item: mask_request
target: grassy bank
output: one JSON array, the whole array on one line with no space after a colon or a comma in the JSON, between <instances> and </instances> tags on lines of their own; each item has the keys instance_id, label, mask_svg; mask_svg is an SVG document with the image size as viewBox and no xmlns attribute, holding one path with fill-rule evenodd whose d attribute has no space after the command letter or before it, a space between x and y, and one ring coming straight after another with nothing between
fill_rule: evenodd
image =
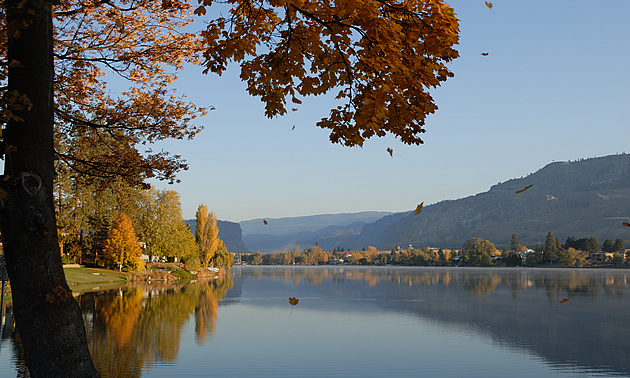
<instances>
[{"instance_id":1,"label":"grassy bank","mask_svg":"<svg viewBox=\"0 0 630 378\"><path fill-rule=\"evenodd\" d=\"M123 272L119 272L112 270L92 268L64 268L66 279L71 289L74 293L78 293L101 290L109 288L114 288L123 285L128 281L129 275Z\"/></svg>"},{"instance_id":2,"label":"grassy bank","mask_svg":"<svg viewBox=\"0 0 630 378\"><path fill-rule=\"evenodd\" d=\"M73 285L91 283L100 283L123 282L127 282L127 273L104 269L90 268L64 268L66 279L69 285Z\"/></svg>"}]
</instances>

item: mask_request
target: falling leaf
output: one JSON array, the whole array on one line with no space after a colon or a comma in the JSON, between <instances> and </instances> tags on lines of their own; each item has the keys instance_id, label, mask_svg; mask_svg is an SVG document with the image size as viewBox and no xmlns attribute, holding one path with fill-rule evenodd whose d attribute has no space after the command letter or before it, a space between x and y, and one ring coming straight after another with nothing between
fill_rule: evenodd
<instances>
[{"instance_id":1,"label":"falling leaf","mask_svg":"<svg viewBox=\"0 0 630 378\"><path fill-rule=\"evenodd\" d=\"M414 216L419 214L420 213L423 206L423 201L422 203L418 205L414 213Z\"/></svg>"},{"instance_id":2,"label":"falling leaf","mask_svg":"<svg viewBox=\"0 0 630 378\"><path fill-rule=\"evenodd\" d=\"M298 110L297 108L292 108L293 113L294 112Z\"/></svg>"},{"instance_id":3,"label":"falling leaf","mask_svg":"<svg viewBox=\"0 0 630 378\"><path fill-rule=\"evenodd\" d=\"M485 2L485 5L490 9L492 9L493 5L491 2Z\"/></svg>"},{"instance_id":4,"label":"falling leaf","mask_svg":"<svg viewBox=\"0 0 630 378\"><path fill-rule=\"evenodd\" d=\"M293 125L292 130L296 129L295 128L295 125Z\"/></svg>"},{"instance_id":5,"label":"falling leaf","mask_svg":"<svg viewBox=\"0 0 630 378\"><path fill-rule=\"evenodd\" d=\"M315 243L316 247L318 244L316 241Z\"/></svg>"},{"instance_id":6,"label":"falling leaf","mask_svg":"<svg viewBox=\"0 0 630 378\"><path fill-rule=\"evenodd\" d=\"M570 300L570 296L566 298L561 300L560 303L564 303Z\"/></svg>"},{"instance_id":7,"label":"falling leaf","mask_svg":"<svg viewBox=\"0 0 630 378\"><path fill-rule=\"evenodd\" d=\"M390 155L391 156L393 157L393 149L392 149L388 147L387 150L387 151Z\"/></svg>"},{"instance_id":8,"label":"falling leaf","mask_svg":"<svg viewBox=\"0 0 630 378\"><path fill-rule=\"evenodd\" d=\"M210 110L213 111L217 109L213 106L211 106Z\"/></svg>"},{"instance_id":9,"label":"falling leaf","mask_svg":"<svg viewBox=\"0 0 630 378\"><path fill-rule=\"evenodd\" d=\"M487 56L490 54L486 52L484 52L480 54L483 56Z\"/></svg>"},{"instance_id":10,"label":"falling leaf","mask_svg":"<svg viewBox=\"0 0 630 378\"><path fill-rule=\"evenodd\" d=\"M530 185L522 189L515 192L517 194L521 193L525 191L533 186L533 185L534 184Z\"/></svg>"},{"instance_id":11,"label":"falling leaf","mask_svg":"<svg viewBox=\"0 0 630 378\"><path fill-rule=\"evenodd\" d=\"M630 227L630 223L626 222L621 223L625 226Z\"/></svg>"},{"instance_id":12,"label":"falling leaf","mask_svg":"<svg viewBox=\"0 0 630 378\"><path fill-rule=\"evenodd\" d=\"M265 220L263 220L263 223L266 225L269 223Z\"/></svg>"},{"instance_id":13,"label":"falling leaf","mask_svg":"<svg viewBox=\"0 0 630 378\"><path fill-rule=\"evenodd\" d=\"M204 6L199 6L199 7L195 9L193 13L200 16L202 15L206 15L206 10Z\"/></svg>"}]
</instances>

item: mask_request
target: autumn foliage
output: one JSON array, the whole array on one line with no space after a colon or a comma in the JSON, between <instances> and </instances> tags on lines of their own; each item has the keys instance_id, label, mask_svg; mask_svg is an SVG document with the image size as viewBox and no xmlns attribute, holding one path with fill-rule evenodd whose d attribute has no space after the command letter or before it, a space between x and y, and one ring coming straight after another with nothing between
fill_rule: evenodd
<instances>
[{"instance_id":1,"label":"autumn foliage","mask_svg":"<svg viewBox=\"0 0 630 378\"><path fill-rule=\"evenodd\" d=\"M195 237L199 251L199 259L203 267L207 267L213 258L218 249L220 240L218 236L219 230L217 224L217 218L214 212L208 212L206 205L200 204L196 213L196 224Z\"/></svg>"},{"instance_id":2,"label":"autumn foliage","mask_svg":"<svg viewBox=\"0 0 630 378\"><path fill-rule=\"evenodd\" d=\"M134 233L131 219L121 212L113 223L108 233L103 251L105 260L108 265L117 267L120 269L123 267L133 271L139 271L144 269L144 264L141 259L142 251L140 247L138 239Z\"/></svg>"},{"instance_id":3,"label":"autumn foliage","mask_svg":"<svg viewBox=\"0 0 630 378\"><path fill-rule=\"evenodd\" d=\"M241 63L241 78L248 84L248 92L266 103L266 116L271 117L287 113L287 101L300 105L304 96L325 94L337 88L336 97L341 103L318 123L319 127L330 129L330 141L350 146L362 145L365 139L390 133L408 144L420 144L426 116L438 109L428 91L453 75L445 65L459 55L453 47L458 41L458 21L452 8L440 0L346 0L332 2L321 0L230 0L218 1L204 0L194 13L205 16L215 3L223 4L229 8L226 15L209 20L207 29L202 32L206 70L220 74L226 70L229 61Z\"/></svg>"}]
</instances>

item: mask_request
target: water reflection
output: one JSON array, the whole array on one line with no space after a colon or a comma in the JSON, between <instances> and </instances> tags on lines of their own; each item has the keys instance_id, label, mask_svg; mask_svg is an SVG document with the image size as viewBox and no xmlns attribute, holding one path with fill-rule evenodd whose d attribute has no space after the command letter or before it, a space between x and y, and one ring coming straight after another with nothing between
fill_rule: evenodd
<instances>
[{"instance_id":1,"label":"water reflection","mask_svg":"<svg viewBox=\"0 0 630 378\"><path fill-rule=\"evenodd\" d=\"M273 281L282 280L286 282L290 281L297 287L302 281L312 285L320 285L327 280L340 283L347 281L358 281L367 283L369 287L374 287L378 284L389 283L400 286L462 285L465 291L476 296L481 296L493 293L499 284L512 290L514 300L518 300L518 293L523 290L532 289L545 289L549 301L555 301L566 295L597 297L603 290L606 295L614 295L620 298L624 296L628 280L628 272L624 270L615 271L611 270L602 271L583 269L527 269L519 270L511 268L506 269L496 268L487 269L447 268L400 268L378 267L373 268L341 267L295 267L291 268L281 267L262 267L236 268L234 273L239 279L252 278L258 280L267 278Z\"/></svg>"},{"instance_id":2,"label":"water reflection","mask_svg":"<svg viewBox=\"0 0 630 378\"><path fill-rule=\"evenodd\" d=\"M223 279L195 282L182 286L161 286L149 285L124 288L107 292L82 294L78 299L86 320L91 353L97 368L103 377L140 377L142 369L150 369L155 365L176 365L180 345L182 330L191 317L194 317L196 344L203 345L216 329L217 309L220 301L234 284L230 275Z\"/></svg>"},{"instance_id":3,"label":"water reflection","mask_svg":"<svg viewBox=\"0 0 630 378\"><path fill-rule=\"evenodd\" d=\"M453 332L480 344L489 341L495 352L507 350L522 356L523 363L542 365L549 376L555 370L573 374L630 375L630 327L628 323L630 303L625 295L630 272L626 270L433 268L399 267L234 267L231 275L219 280L191 283L179 286L156 283L82 295L77 298L84 314L92 356L103 377L136 377L168 367L186 376L203 376L186 370L185 356L196 350L203 351L194 363L215 371L235 369L235 360L224 363L221 359L249 348L253 350L251 357L263 350L274 351L283 347L288 325L295 324L290 347L285 353L308 348L324 353L343 331L348 340L365 338L369 334L370 342L385 348L394 355L403 355L409 351L440 345ZM469 368L456 366L472 352L461 348L461 338L445 346L451 366L430 366L446 377ZM410 317L423 324L430 324L432 332L438 335L434 340L414 339L407 345L390 335L404 335L418 325L400 321L402 317ZM279 354L264 355L257 363L268 364L268 375L281 376L286 359ZM417 368L415 359L381 360L406 373ZM10 335L12 360L21 362L21 346L18 334L12 329ZM378 323L360 324L357 319L378 314ZM495 368L499 363L494 355L488 355L483 363ZM11 376L27 376L27 371L18 363ZM299 298L299 305L293 310L288 297ZM254 320L263 312L265 321L257 326ZM322 364L307 367L315 374L327 375L315 370ZM327 360L325 366L344 369ZM272 329L273 319L278 319L279 327ZM378 338L375 328L386 331ZM211 362L207 356L222 356ZM229 315L239 319L229 323ZM360 362L368 367L372 360ZM309 361L295 361L305 366ZM351 372L339 370L339 375Z\"/></svg>"}]
</instances>

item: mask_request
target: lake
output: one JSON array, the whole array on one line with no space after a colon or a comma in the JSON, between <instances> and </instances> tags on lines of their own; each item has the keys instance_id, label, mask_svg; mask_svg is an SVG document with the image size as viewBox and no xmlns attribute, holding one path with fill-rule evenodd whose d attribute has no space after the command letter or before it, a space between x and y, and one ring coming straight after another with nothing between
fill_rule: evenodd
<instances>
[{"instance_id":1,"label":"lake","mask_svg":"<svg viewBox=\"0 0 630 378\"><path fill-rule=\"evenodd\" d=\"M630 298L626 294L630 280L630 271L609 269L462 268L325 266L315 267L248 267L234 267L227 279L192 283L178 286L155 283L84 294L76 297L83 309L91 354L103 377L363 377L596 377L630 376ZM13 327L3 331L0 352L0 377L24 377L19 340Z\"/></svg>"}]
</instances>

